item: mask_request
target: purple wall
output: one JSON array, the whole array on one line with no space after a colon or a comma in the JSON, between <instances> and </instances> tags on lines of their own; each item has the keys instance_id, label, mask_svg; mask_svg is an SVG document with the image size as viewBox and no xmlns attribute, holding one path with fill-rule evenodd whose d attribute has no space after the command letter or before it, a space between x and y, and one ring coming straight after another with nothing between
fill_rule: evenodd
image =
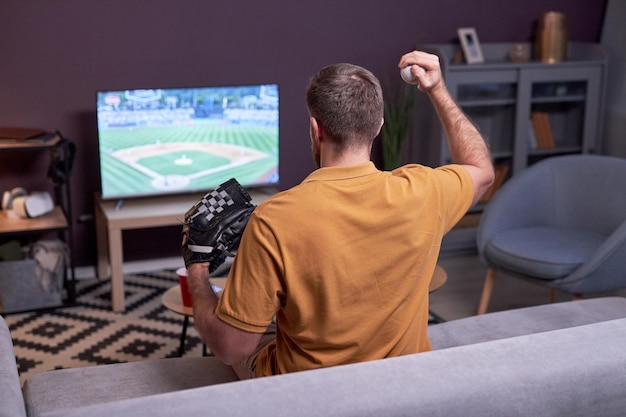
<instances>
[{"instance_id":1,"label":"purple wall","mask_svg":"<svg viewBox=\"0 0 626 417\"><path fill-rule=\"evenodd\" d=\"M481 42L531 41L534 22L539 14L548 10L562 11L567 15L571 41L598 42L601 31L605 2L598 0L516 0L504 1L482 0L396 1L332 0L303 1L285 0L233 0L226 2L203 0L116 0L104 1L70 0L59 1L39 0L20 1L0 0L0 125L37 127L59 130L78 144L78 151L72 183L74 218L75 253L78 266L95 264L95 242L92 222L77 222L78 215L93 213L92 195L99 188L96 128L94 109L95 91L99 89L172 87L276 82L280 84L281 108L281 177L284 188L297 184L314 168L309 154L308 123L303 97L308 78L321 66L341 61L363 65L382 77L395 73L399 56L421 43L455 42L457 27L475 26ZM150 258L177 255L179 230L167 229L125 233L125 251L127 259ZM47 156L0 154L0 192L19 184L33 190L42 189L41 180L30 173L37 168L45 172ZM151 247L138 248L137 240L153 242Z\"/></svg>"}]
</instances>

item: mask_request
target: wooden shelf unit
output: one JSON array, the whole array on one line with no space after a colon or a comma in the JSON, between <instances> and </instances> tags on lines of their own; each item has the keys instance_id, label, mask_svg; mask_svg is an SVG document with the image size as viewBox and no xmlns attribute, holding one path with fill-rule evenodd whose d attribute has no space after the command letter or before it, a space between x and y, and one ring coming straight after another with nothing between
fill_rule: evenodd
<instances>
[{"instance_id":1,"label":"wooden shelf unit","mask_svg":"<svg viewBox=\"0 0 626 417\"><path fill-rule=\"evenodd\" d=\"M66 265L65 274L63 278L66 295L65 299L68 304L75 304L75 270L73 258L71 200L71 194L69 181L70 169L66 160L63 166L67 180L63 184L54 184L54 192L55 206L52 212L36 218L20 218L15 215L10 215L2 209L0 213L0 237L23 237L30 235L36 236L43 233L58 232L59 238L67 244L69 249L69 265ZM0 152L54 152L56 147L60 145L64 139L57 132L44 135L45 139L0 140Z\"/></svg>"},{"instance_id":2,"label":"wooden shelf unit","mask_svg":"<svg viewBox=\"0 0 626 417\"><path fill-rule=\"evenodd\" d=\"M63 230L69 227L68 220L63 210L60 206L56 206L52 212L37 218L30 218L28 219L16 217L9 217L5 211L0 211L0 234L38 233L39 232Z\"/></svg>"}]
</instances>

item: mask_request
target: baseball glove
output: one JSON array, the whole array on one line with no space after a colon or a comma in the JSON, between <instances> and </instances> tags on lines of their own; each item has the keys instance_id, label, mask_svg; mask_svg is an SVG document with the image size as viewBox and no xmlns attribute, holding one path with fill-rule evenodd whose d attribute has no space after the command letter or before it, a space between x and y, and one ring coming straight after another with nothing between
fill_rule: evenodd
<instances>
[{"instance_id":1,"label":"baseball glove","mask_svg":"<svg viewBox=\"0 0 626 417\"><path fill-rule=\"evenodd\" d=\"M250 203L251 197L241 186L236 179L232 178L207 194L185 213L182 233L183 237L181 250L186 267L193 263L209 262L209 272L213 272L225 261L226 257L234 255L239 246L242 234L250 216L256 206Z\"/></svg>"}]
</instances>

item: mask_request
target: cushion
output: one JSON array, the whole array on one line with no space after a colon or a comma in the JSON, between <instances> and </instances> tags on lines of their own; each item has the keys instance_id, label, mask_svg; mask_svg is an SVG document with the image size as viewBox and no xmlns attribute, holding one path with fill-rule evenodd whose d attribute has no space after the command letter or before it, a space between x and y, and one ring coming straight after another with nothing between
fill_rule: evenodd
<instances>
[{"instance_id":1,"label":"cushion","mask_svg":"<svg viewBox=\"0 0 626 417\"><path fill-rule=\"evenodd\" d=\"M585 262L600 246L605 241L606 236L600 234L579 230L550 227L530 227L507 230L498 233L486 244L484 256L493 264L515 272L537 278L548 279L562 278L571 274Z\"/></svg>"}]
</instances>

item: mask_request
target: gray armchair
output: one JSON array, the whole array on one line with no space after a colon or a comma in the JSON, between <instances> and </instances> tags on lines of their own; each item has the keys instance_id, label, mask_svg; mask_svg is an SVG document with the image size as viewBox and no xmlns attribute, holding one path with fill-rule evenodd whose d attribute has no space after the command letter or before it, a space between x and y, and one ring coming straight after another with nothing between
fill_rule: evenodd
<instances>
[{"instance_id":1,"label":"gray armchair","mask_svg":"<svg viewBox=\"0 0 626 417\"><path fill-rule=\"evenodd\" d=\"M610 291L626 287L626 159L599 155L570 155L548 158L533 165L507 182L497 193L483 212L477 234L477 245L480 258L489 267L477 314L486 312L497 271L503 271L510 275L525 279L540 285L573 294L576 299L584 294Z\"/></svg>"}]
</instances>

